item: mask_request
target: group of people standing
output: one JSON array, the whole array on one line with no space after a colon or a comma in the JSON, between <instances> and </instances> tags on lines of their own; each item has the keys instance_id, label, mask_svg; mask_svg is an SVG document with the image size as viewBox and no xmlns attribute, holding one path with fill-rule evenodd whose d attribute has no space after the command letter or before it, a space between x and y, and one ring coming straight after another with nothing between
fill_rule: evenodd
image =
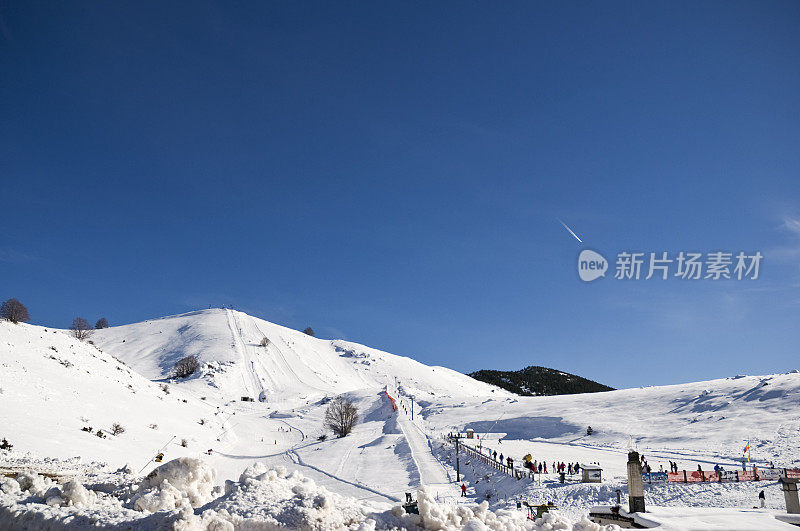
<instances>
[{"instance_id":1,"label":"group of people standing","mask_svg":"<svg viewBox=\"0 0 800 531\"><path fill-rule=\"evenodd\" d=\"M529 453L523 460L523 466L527 469L535 473L543 474L548 474L548 463L544 461L539 461L531 458ZM570 475L579 473L581 468L579 463L552 462L550 469L553 473L559 473L563 472ZM504 464L509 468L513 468L514 464L514 459L509 456L504 456L502 452L498 454L496 450L493 451L487 448L487 455L494 460Z\"/></svg>"},{"instance_id":2,"label":"group of people standing","mask_svg":"<svg viewBox=\"0 0 800 531\"><path fill-rule=\"evenodd\" d=\"M642 472L647 473L652 473L653 469L652 468L647 461L643 454L640 456L642 468ZM677 462L668 461L669 465L669 472L673 473L678 472L678 466ZM665 472L662 464L660 464L658 472L662 473Z\"/></svg>"}]
</instances>

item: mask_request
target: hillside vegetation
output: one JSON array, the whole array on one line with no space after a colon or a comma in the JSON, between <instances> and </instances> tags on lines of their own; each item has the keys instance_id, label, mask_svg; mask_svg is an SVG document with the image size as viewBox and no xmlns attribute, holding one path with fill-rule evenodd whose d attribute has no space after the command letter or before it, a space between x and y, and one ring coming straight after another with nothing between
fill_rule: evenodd
<instances>
[{"instance_id":1,"label":"hillside vegetation","mask_svg":"<svg viewBox=\"0 0 800 531\"><path fill-rule=\"evenodd\" d=\"M541 396L590 393L615 390L613 388L585 378L553 369L537 366L531 366L516 371L481 370L468 374L473 378L486 383L492 384L522 396Z\"/></svg>"}]
</instances>

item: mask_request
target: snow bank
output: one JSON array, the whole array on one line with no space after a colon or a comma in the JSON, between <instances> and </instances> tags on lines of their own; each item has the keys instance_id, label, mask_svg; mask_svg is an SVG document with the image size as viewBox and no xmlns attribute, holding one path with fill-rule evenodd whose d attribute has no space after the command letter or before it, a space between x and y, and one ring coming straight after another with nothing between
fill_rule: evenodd
<instances>
[{"instance_id":1,"label":"snow bank","mask_svg":"<svg viewBox=\"0 0 800 531\"><path fill-rule=\"evenodd\" d=\"M428 489L420 489L417 493L419 514L409 514L399 505L388 511L377 512L368 504L333 493L296 471L289 473L283 466L269 468L258 462L245 470L237 484L228 484L227 494L201 515L209 523L229 522L233 529L273 529L280 526L300 530L323 529L352 529L361 531L393 529L399 528L449 531L462 530L583 530L590 531L613 529L596 525L585 518L575 524L555 514L548 514L535 522L528 520L522 511L490 511L486 502L473 506L439 504Z\"/></svg>"},{"instance_id":2,"label":"snow bank","mask_svg":"<svg viewBox=\"0 0 800 531\"><path fill-rule=\"evenodd\" d=\"M22 491L28 491L30 495L38 497L44 497L53 484L52 480L46 477L40 475L34 472L23 472L17 476L16 481Z\"/></svg>"},{"instance_id":3,"label":"snow bank","mask_svg":"<svg viewBox=\"0 0 800 531\"><path fill-rule=\"evenodd\" d=\"M168 511L178 509L199 507L213 499L214 484L216 475L213 469L197 458L182 457L164 464L152 471L138 486L135 494L131 501L132 507L137 510L147 512Z\"/></svg>"},{"instance_id":4,"label":"snow bank","mask_svg":"<svg viewBox=\"0 0 800 531\"><path fill-rule=\"evenodd\" d=\"M137 485L119 489L119 492L135 493L125 502L109 494L94 492L75 480L60 486L34 473L21 474L17 480L7 479L0 483L0 528L63 529L91 527L123 527L133 529L171 528L188 531L201 530L219 531L292 529L301 530L344 529L367 531L395 529L452 531L459 530L568 530L595 531L615 529L596 525L585 519L575 524L557 514L548 514L534 522L527 519L522 511L490 511L486 502L476 506L438 504L429 490L422 489L417 492L419 515L406 513L402 506L383 511L366 502L333 493L296 471L290 472L282 466L268 468L262 462L251 465L241 475L238 482L228 482L225 494L215 499L219 493L212 489L215 472L199 459L179 458L157 468ZM130 479L119 471L116 476L121 487Z\"/></svg>"},{"instance_id":5,"label":"snow bank","mask_svg":"<svg viewBox=\"0 0 800 531\"><path fill-rule=\"evenodd\" d=\"M528 520L523 511L506 510L490 511L486 500L477 506L469 507L462 505L443 505L436 502L429 491L423 488L417 491L419 515L406 515L400 518L401 525L406 526L413 524L425 530L472 530L476 531L491 530L562 530L592 531L619 529L615 526L607 527L596 525L585 517L578 523L574 523L554 513L547 513L535 521ZM396 516L401 516L403 511L400 506L391 511Z\"/></svg>"}]
</instances>

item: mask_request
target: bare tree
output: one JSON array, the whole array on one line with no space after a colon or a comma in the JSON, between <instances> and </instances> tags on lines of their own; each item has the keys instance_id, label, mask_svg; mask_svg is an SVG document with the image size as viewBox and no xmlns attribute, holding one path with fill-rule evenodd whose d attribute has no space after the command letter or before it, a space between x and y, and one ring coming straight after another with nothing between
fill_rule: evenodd
<instances>
[{"instance_id":1,"label":"bare tree","mask_svg":"<svg viewBox=\"0 0 800 531\"><path fill-rule=\"evenodd\" d=\"M313 329L311 327L307 327L302 331L306 334L313 337L315 336Z\"/></svg>"},{"instance_id":2,"label":"bare tree","mask_svg":"<svg viewBox=\"0 0 800 531\"><path fill-rule=\"evenodd\" d=\"M358 421L358 409L351 401L339 396L331 401L326 409L324 425L329 428L339 437L343 437L349 434Z\"/></svg>"},{"instance_id":3,"label":"bare tree","mask_svg":"<svg viewBox=\"0 0 800 531\"><path fill-rule=\"evenodd\" d=\"M22 322L27 322L30 318L27 308L18 300L14 298L12 298L3 302L0 308L0 317L8 320L15 324Z\"/></svg>"},{"instance_id":4,"label":"bare tree","mask_svg":"<svg viewBox=\"0 0 800 531\"><path fill-rule=\"evenodd\" d=\"M81 341L87 339L91 335L92 331L90 326L88 322L85 318L79 317L75 317L70 328L70 329L75 337Z\"/></svg>"},{"instance_id":5,"label":"bare tree","mask_svg":"<svg viewBox=\"0 0 800 531\"><path fill-rule=\"evenodd\" d=\"M101 329L108 328L109 324L106 318L102 317L96 322L95 329Z\"/></svg>"},{"instance_id":6,"label":"bare tree","mask_svg":"<svg viewBox=\"0 0 800 531\"><path fill-rule=\"evenodd\" d=\"M175 376L179 378L187 377L197 371L199 367L199 363L197 357L194 355L189 355L179 360L175 365Z\"/></svg>"}]
</instances>

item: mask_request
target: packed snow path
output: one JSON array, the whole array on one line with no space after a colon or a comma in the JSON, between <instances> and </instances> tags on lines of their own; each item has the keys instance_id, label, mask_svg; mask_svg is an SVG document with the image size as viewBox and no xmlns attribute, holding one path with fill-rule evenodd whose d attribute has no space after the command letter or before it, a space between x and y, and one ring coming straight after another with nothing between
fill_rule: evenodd
<instances>
[{"instance_id":1,"label":"packed snow path","mask_svg":"<svg viewBox=\"0 0 800 531\"><path fill-rule=\"evenodd\" d=\"M430 488L438 496L449 497L453 496L458 497L460 493L457 485L453 484L442 464L435 458L430 448L427 436L423 433L421 428L400 410L397 411L398 423L411 450L413 460L419 472L420 484Z\"/></svg>"}]
</instances>

